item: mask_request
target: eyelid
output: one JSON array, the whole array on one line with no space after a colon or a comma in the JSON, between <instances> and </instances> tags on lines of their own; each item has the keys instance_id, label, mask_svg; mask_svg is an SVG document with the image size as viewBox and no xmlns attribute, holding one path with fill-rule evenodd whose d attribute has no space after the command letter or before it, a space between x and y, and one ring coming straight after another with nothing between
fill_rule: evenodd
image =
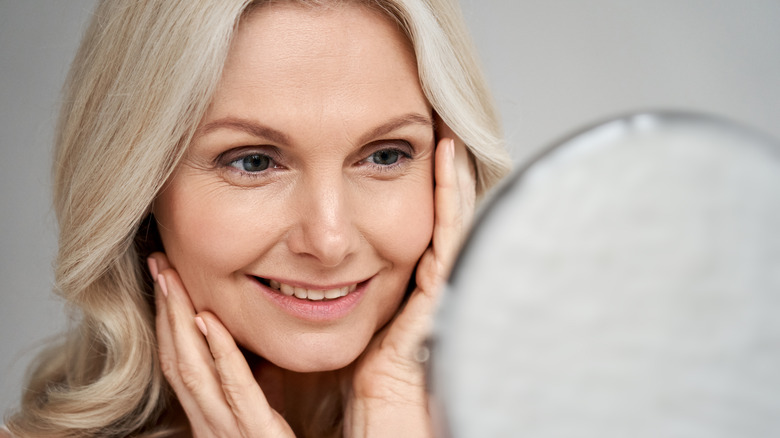
<instances>
[{"instance_id":1,"label":"eyelid","mask_svg":"<svg viewBox=\"0 0 780 438\"><path fill-rule=\"evenodd\" d=\"M416 151L412 143L405 140L396 139L392 140L382 140L373 142L365 146L362 151L362 154L367 157L378 151L389 149L396 150L403 153L408 158L413 158Z\"/></svg>"}]
</instances>

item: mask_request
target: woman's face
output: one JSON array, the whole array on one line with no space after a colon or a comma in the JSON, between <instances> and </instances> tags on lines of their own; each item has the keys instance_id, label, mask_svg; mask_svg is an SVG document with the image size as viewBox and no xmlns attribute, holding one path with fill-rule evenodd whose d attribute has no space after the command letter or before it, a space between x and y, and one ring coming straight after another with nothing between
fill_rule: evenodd
<instances>
[{"instance_id":1,"label":"woman's face","mask_svg":"<svg viewBox=\"0 0 780 438\"><path fill-rule=\"evenodd\" d=\"M420 87L413 52L395 24L377 13L356 5L321 9L281 4L259 8L241 21L212 104L203 119L183 161L156 202L154 210L167 256L182 278L197 311L214 312L242 346L285 368L296 371L319 371L339 368L350 363L363 351L374 333L395 314L417 261L430 242L433 224L433 168L434 134L431 109Z\"/></svg>"}]
</instances>

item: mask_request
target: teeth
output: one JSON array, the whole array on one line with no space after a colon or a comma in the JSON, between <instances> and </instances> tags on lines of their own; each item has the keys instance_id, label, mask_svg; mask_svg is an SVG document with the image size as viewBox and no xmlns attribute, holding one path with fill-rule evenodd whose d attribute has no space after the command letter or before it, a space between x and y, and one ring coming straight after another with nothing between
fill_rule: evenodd
<instances>
[{"instance_id":1,"label":"teeth","mask_svg":"<svg viewBox=\"0 0 780 438\"><path fill-rule=\"evenodd\" d=\"M345 287L327 290L311 290L299 287L295 287L273 280L269 280L269 285L272 289L280 291L283 294L287 296L294 296L300 299L306 299L315 301L319 301L325 299L334 299L342 297L356 290L358 284L353 284Z\"/></svg>"},{"instance_id":2,"label":"teeth","mask_svg":"<svg viewBox=\"0 0 780 438\"><path fill-rule=\"evenodd\" d=\"M324 291L318 290L309 290L308 289L306 298L310 300L322 300L325 296L325 295Z\"/></svg>"},{"instance_id":3,"label":"teeth","mask_svg":"<svg viewBox=\"0 0 780 438\"><path fill-rule=\"evenodd\" d=\"M294 293L294 289L293 287L286 284L282 284L281 286L274 287L272 283L271 287L278 289L285 295L288 296L292 296ZM276 282L274 282L278 285L280 284Z\"/></svg>"},{"instance_id":4,"label":"teeth","mask_svg":"<svg viewBox=\"0 0 780 438\"><path fill-rule=\"evenodd\" d=\"M340 294L343 288L341 289L333 289L325 291L324 294L325 298L330 299L339 298L337 297L344 296Z\"/></svg>"}]
</instances>

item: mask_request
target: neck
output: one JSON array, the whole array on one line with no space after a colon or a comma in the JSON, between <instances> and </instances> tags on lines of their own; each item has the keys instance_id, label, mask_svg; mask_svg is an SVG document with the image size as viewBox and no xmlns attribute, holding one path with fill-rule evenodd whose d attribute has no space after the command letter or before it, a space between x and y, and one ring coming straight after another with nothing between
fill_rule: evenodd
<instances>
[{"instance_id":1,"label":"neck","mask_svg":"<svg viewBox=\"0 0 780 438\"><path fill-rule=\"evenodd\" d=\"M345 378L349 373L349 368L340 370L309 373L298 373L281 368L259 357L248 358L254 374L270 405L285 418L299 437L308 436L304 429L321 430L336 422L340 423L343 411L344 387Z\"/></svg>"}]
</instances>

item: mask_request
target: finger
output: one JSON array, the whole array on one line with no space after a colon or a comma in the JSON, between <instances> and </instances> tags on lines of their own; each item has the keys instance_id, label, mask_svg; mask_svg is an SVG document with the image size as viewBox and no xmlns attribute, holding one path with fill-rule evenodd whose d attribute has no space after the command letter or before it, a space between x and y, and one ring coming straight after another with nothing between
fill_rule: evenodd
<instances>
[{"instance_id":1,"label":"finger","mask_svg":"<svg viewBox=\"0 0 780 438\"><path fill-rule=\"evenodd\" d=\"M150 273L154 281L154 286L156 313L155 317L158 348L158 355L161 367L164 374L176 391L180 383L176 369L177 360L175 347L168 316L168 311L167 300L158 280L160 267L168 268L167 259L160 253L153 253L148 259Z\"/></svg>"},{"instance_id":2,"label":"finger","mask_svg":"<svg viewBox=\"0 0 780 438\"><path fill-rule=\"evenodd\" d=\"M437 126L437 138L441 140L449 138L454 140L455 144L455 165L458 184L460 190L461 216L463 219L464 230L470 226L474 215L476 199L476 167L473 155L469 151L464 142L454 132L442 119L437 116L436 124Z\"/></svg>"},{"instance_id":3,"label":"finger","mask_svg":"<svg viewBox=\"0 0 780 438\"><path fill-rule=\"evenodd\" d=\"M465 233L471 225L475 211L476 197L476 170L473 156L463 142L456 138L455 141L455 168L459 191L460 211L459 213L462 219L462 231Z\"/></svg>"},{"instance_id":4,"label":"finger","mask_svg":"<svg viewBox=\"0 0 780 438\"><path fill-rule=\"evenodd\" d=\"M457 176L455 158L455 139L443 139L437 151L435 172L436 188L434 193L435 213L433 245L438 259L455 247L454 242L462 228L462 222L460 200L460 187Z\"/></svg>"},{"instance_id":5,"label":"finger","mask_svg":"<svg viewBox=\"0 0 780 438\"><path fill-rule=\"evenodd\" d=\"M153 280L157 280L159 273L167 269L172 268L165 253L160 252L154 252L150 254L149 259L150 270Z\"/></svg>"},{"instance_id":6,"label":"finger","mask_svg":"<svg viewBox=\"0 0 780 438\"><path fill-rule=\"evenodd\" d=\"M217 372L207 344L194 322L195 311L187 293L176 271L172 269L166 269L159 274L158 281L162 290L167 292L165 300L168 326L176 358L176 362L171 371L174 377L171 382L184 409L194 428L205 427L219 431L235 430L236 425L222 392Z\"/></svg>"},{"instance_id":7,"label":"finger","mask_svg":"<svg viewBox=\"0 0 780 438\"><path fill-rule=\"evenodd\" d=\"M455 140L448 138L443 138L437 148L434 174L436 181L436 185L434 193L434 227L432 241L432 253L428 253L423 256L418 267L418 284L428 293L435 293L447 275L451 264L459 247L465 227L465 222L463 200L461 194L461 186L458 180L456 164L456 151Z\"/></svg>"},{"instance_id":8,"label":"finger","mask_svg":"<svg viewBox=\"0 0 780 438\"><path fill-rule=\"evenodd\" d=\"M196 413L200 411L199 406L179 377L178 368L178 359L176 355L176 350L168 316L168 309L167 300L160 284L157 280L159 273L159 260L153 257L149 258L150 271L155 280L154 285L156 309L156 331L158 346L158 356L160 365L164 375L176 394L178 401L191 420L193 431L203 427L206 423L198 424Z\"/></svg>"},{"instance_id":9,"label":"finger","mask_svg":"<svg viewBox=\"0 0 780 438\"><path fill-rule=\"evenodd\" d=\"M267 436L293 436L290 428L278 413L272 409L260 387L256 381L246 360L228 331L214 315L208 312L202 312L195 319L197 324L207 341L221 384L222 390L235 418L242 436L253 436L259 431L264 431Z\"/></svg>"},{"instance_id":10,"label":"finger","mask_svg":"<svg viewBox=\"0 0 780 438\"><path fill-rule=\"evenodd\" d=\"M170 383L171 377L175 376L174 368L177 361L168 317L167 303L157 279L159 274L158 265L154 258L150 257L148 260L150 272L154 281L155 306L156 310L155 320L156 324L156 331L158 346L158 355L161 367L164 374Z\"/></svg>"}]
</instances>

